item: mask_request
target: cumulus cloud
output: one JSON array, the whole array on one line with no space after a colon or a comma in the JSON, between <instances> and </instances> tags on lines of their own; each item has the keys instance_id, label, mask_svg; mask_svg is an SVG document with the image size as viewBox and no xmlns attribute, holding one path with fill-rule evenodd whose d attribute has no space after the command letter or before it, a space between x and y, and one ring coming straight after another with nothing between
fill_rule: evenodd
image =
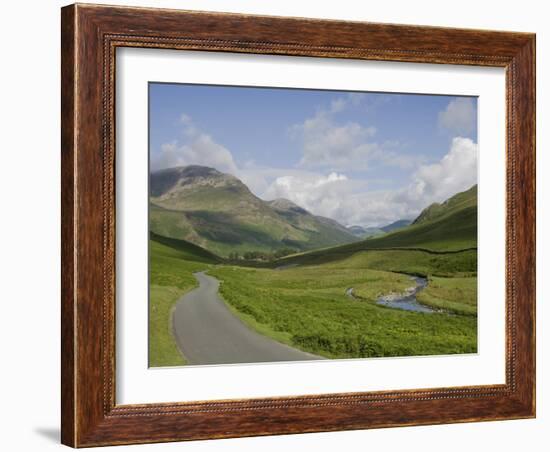
<instances>
[{"instance_id":1,"label":"cumulus cloud","mask_svg":"<svg viewBox=\"0 0 550 452\"><path fill-rule=\"evenodd\" d=\"M336 124L330 111L322 111L301 125L299 131L304 139L304 153L300 166L293 168L277 168L260 166L251 161L241 166L237 165L230 151L196 126L189 116L181 115L182 138L163 145L158 153L151 159L152 170L193 164L209 166L234 175L242 180L255 194L264 199L287 198L315 214L332 218L345 225L358 224L368 226L382 225L403 218L415 218L423 208L434 202L440 202L461 191L468 189L477 182L477 162L478 146L470 138L454 137L447 153L441 160L428 164L420 164L418 160L413 161L407 156L385 149L388 145L379 145L369 141L376 135L376 130L356 123ZM403 188L390 190L372 190L368 185L368 179L354 179L350 170L365 169L364 161L411 168L410 182ZM345 98L344 102L352 102L351 98Z\"/></svg>"},{"instance_id":2,"label":"cumulus cloud","mask_svg":"<svg viewBox=\"0 0 550 452\"><path fill-rule=\"evenodd\" d=\"M445 110L441 111L438 116L439 126L458 133L465 134L471 133L474 129L477 118L476 109L474 102L471 98L459 97L449 102Z\"/></svg>"},{"instance_id":3,"label":"cumulus cloud","mask_svg":"<svg viewBox=\"0 0 550 452\"><path fill-rule=\"evenodd\" d=\"M344 225L388 223L395 218L401 218L400 213L395 211L395 204L388 206L389 192L372 192L366 191L368 187L366 182L350 179L344 174L333 172L325 175L312 173L307 175L282 176L275 179L263 196L266 199L286 198L306 209L312 213L334 219Z\"/></svg>"},{"instance_id":4,"label":"cumulus cloud","mask_svg":"<svg viewBox=\"0 0 550 452\"><path fill-rule=\"evenodd\" d=\"M320 111L313 117L305 120L303 124L295 126L295 131L299 133L303 140L303 155L299 166L329 166L340 169L351 165L360 163L363 167L367 165L370 156L379 151L379 146L375 143L370 143L366 140L375 135L376 131L375 127L365 127L352 121L342 125L336 124L328 112Z\"/></svg>"},{"instance_id":5,"label":"cumulus cloud","mask_svg":"<svg viewBox=\"0 0 550 452\"><path fill-rule=\"evenodd\" d=\"M267 199L286 198L309 210L319 211L319 208L326 202L333 204L331 193L342 195L349 190L348 178L343 174L332 172L326 176L313 174L306 176L293 176L293 175L277 177L270 186L264 195Z\"/></svg>"},{"instance_id":6,"label":"cumulus cloud","mask_svg":"<svg viewBox=\"0 0 550 452\"><path fill-rule=\"evenodd\" d=\"M410 169L416 165L422 160L421 156L413 156L400 153L394 149L400 145L395 141L385 141L381 142L375 138L378 129L372 125L367 125L352 121L341 121L341 113L349 108L359 106L363 109L374 108L376 104L387 101L387 97L372 97L365 93L347 93L332 100L327 108L321 109L312 117L308 118L302 123L296 124L290 128L291 135L303 142L302 157L298 165L302 168L315 169L330 169L339 171L352 170L365 170L375 166L391 166Z\"/></svg>"},{"instance_id":7,"label":"cumulus cloud","mask_svg":"<svg viewBox=\"0 0 550 452\"><path fill-rule=\"evenodd\" d=\"M203 132L195 125L190 117L183 114L180 119L183 128L184 144L177 140L162 145L159 153L153 156L151 160L151 169L156 170L178 166L183 166L192 164L213 167L220 171L235 174L238 170L231 152L222 145L218 143L209 135Z\"/></svg>"},{"instance_id":8,"label":"cumulus cloud","mask_svg":"<svg viewBox=\"0 0 550 452\"><path fill-rule=\"evenodd\" d=\"M368 95L365 93L348 93L336 98L331 102L330 107L330 113L338 113L343 111L347 108L351 106L358 106L366 100Z\"/></svg>"},{"instance_id":9,"label":"cumulus cloud","mask_svg":"<svg viewBox=\"0 0 550 452\"><path fill-rule=\"evenodd\" d=\"M326 175L311 173L277 177L263 194L264 199L286 198L305 208L314 214L332 218L345 225L359 224L364 225L383 225L398 219L415 218L423 208L434 202L441 202L458 192L466 190L477 182L477 144L467 138L458 137L453 140L449 151L439 162L421 166L413 174L410 184L401 189L369 191L365 182L354 180L341 173L333 172Z\"/></svg>"},{"instance_id":10,"label":"cumulus cloud","mask_svg":"<svg viewBox=\"0 0 550 452\"><path fill-rule=\"evenodd\" d=\"M456 137L452 140L450 151L438 162L430 165L423 165L416 172L414 176L414 181L408 191L413 193L413 196L434 201L441 201L458 192L466 189L477 183L477 167L478 145L468 138Z\"/></svg>"}]
</instances>

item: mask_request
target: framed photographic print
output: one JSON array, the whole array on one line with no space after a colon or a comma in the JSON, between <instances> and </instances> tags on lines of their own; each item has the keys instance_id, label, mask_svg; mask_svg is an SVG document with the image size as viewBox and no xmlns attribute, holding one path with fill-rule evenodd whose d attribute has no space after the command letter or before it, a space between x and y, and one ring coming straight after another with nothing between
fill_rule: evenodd
<instances>
[{"instance_id":1,"label":"framed photographic print","mask_svg":"<svg viewBox=\"0 0 550 452\"><path fill-rule=\"evenodd\" d=\"M62 9L62 443L76 447L522 418L535 416L535 38L532 34L75 4Z\"/></svg>"}]
</instances>

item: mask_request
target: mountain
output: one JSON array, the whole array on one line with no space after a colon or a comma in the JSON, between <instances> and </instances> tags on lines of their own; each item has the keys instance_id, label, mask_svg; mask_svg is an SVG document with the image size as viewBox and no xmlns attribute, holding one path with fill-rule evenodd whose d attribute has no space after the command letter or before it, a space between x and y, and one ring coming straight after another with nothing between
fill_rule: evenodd
<instances>
[{"instance_id":1,"label":"mountain","mask_svg":"<svg viewBox=\"0 0 550 452\"><path fill-rule=\"evenodd\" d=\"M411 220L405 219L401 219L380 228L382 231L387 232L391 232L397 229L399 229L407 226L411 224L412 222Z\"/></svg>"},{"instance_id":2,"label":"mountain","mask_svg":"<svg viewBox=\"0 0 550 452\"><path fill-rule=\"evenodd\" d=\"M413 221L413 224L421 224L430 222L444 217L460 210L470 207L475 207L477 210L477 184L466 191L459 193L448 199L442 203L433 203L421 212L419 216Z\"/></svg>"},{"instance_id":3,"label":"mountain","mask_svg":"<svg viewBox=\"0 0 550 452\"><path fill-rule=\"evenodd\" d=\"M363 239L376 236L381 235L386 232L380 228L374 227L365 227L357 225L354 225L347 228L349 232L359 238Z\"/></svg>"},{"instance_id":4,"label":"mountain","mask_svg":"<svg viewBox=\"0 0 550 452\"><path fill-rule=\"evenodd\" d=\"M208 167L192 165L167 169L151 173L150 178L150 228L153 233L170 238L184 240L204 248L221 256L250 251L270 252L283 249L306 250L352 242L357 239L347 231L345 227L330 219L316 216L288 200L282 199L271 201L264 201L257 197L237 178Z\"/></svg>"},{"instance_id":5,"label":"mountain","mask_svg":"<svg viewBox=\"0 0 550 452\"><path fill-rule=\"evenodd\" d=\"M365 227L357 225L354 225L347 228L348 231L357 237L364 239L384 235L384 234L407 226L411 224L411 220L402 219L387 225L379 227Z\"/></svg>"},{"instance_id":6,"label":"mountain","mask_svg":"<svg viewBox=\"0 0 550 452\"><path fill-rule=\"evenodd\" d=\"M352 225L347 228L349 232L358 237L360 237L364 235L366 231L367 230L363 227L358 225Z\"/></svg>"},{"instance_id":7,"label":"mountain","mask_svg":"<svg viewBox=\"0 0 550 452\"><path fill-rule=\"evenodd\" d=\"M336 221L332 219L325 217L311 214L310 212L287 199L279 198L274 200L265 202L272 208L296 227L300 229L312 230L316 230L327 235L333 235L337 233L343 237L350 238L350 233L347 228Z\"/></svg>"},{"instance_id":8,"label":"mountain","mask_svg":"<svg viewBox=\"0 0 550 452\"><path fill-rule=\"evenodd\" d=\"M370 238L357 242L334 247L329 249L307 252L281 259L280 262L287 264L295 263L302 264L325 262L343 259L361 251L387 249L420 249L435 253L452 252L463 250L475 250L477 246L477 185L468 190L457 194L440 204L432 205L426 208L412 224L379 237Z\"/></svg>"},{"instance_id":9,"label":"mountain","mask_svg":"<svg viewBox=\"0 0 550 452\"><path fill-rule=\"evenodd\" d=\"M445 251L477 247L477 184L466 191L458 193L440 204L434 204L423 210L419 216L409 226L396 230L381 237L367 240L369 247L387 248L392 247L413 247L424 248L439 251Z\"/></svg>"},{"instance_id":10,"label":"mountain","mask_svg":"<svg viewBox=\"0 0 550 452\"><path fill-rule=\"evenodd\" d=\"M223 259L212 253L192 243L182 240L174 239L160 236L150 231L150 238L152 242L156 242L179 252L181 254L178 256L190 261L210 263L214 264L223 262Z\"/></svg>"}]
</instances>

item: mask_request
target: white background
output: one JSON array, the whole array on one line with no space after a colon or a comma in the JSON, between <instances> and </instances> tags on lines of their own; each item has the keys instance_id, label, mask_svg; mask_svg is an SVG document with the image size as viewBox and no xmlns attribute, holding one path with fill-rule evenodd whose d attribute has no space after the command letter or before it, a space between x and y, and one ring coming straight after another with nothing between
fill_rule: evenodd
<instances>
[{"instance_id":1,"label":"white background","mask_svg":"<svg viewBox=\"0 0 550 452\"><path fill-rule=\"evenodd\" d=\"M117 51L117 137L117 272L117 396L117 403L122 404L203 400L437 387L500 384L504 383L505 317L504 264L505 256L505 153L496 151L505 147L505 78L503 69L454 66L452 70L443 65L407 64L259 55L221 55L208 52L186 52L131 48ZM151 81L339 89L473 95L478 96L479 151L479 272L478 353L466 355L347 360L220 366L190 366L168 369L147 369L148 283L148 255L147 230L148 188L145 182L148 172L148 124L147 85Z\"/></svg>"},{"instance_id":2,"label":"white background","mask_svg":"<svg viewBox=\"0 0 550 452\"><path fill-rule=\"evenodd\" d=\"M60 278L59 257L59 9L63 1L24 1L3 4L1 93L2 129L2 172L0 191L3 195L3 213L0 225L3 242L0 274L3 284L0 329L2 349L2 371L0 378L1 448L12 451L58 450L59 396L59 282ZM550 215L544 204L550 193L550 179L542 177L550 162L548 152L550 133L542 124L549 124L550 32L547 28L548 12L543 10L545 2L533 0L484 2L465 0L461 2L417 1L358 2L353 0L302 2L295 0L272 2L227 0L177 1L116 0L121 4L328 18L525 31L537 32L538 128L538 231L547 231L550 227ZM532 420L405 428L154 445L119 447L115 450L248 451L313 450L397 450L406 448L410 452L479 450L485 448L502 451L530 450L541 451L549 447L541 442L550 428L548 387L549 334L540 327L549 321L549 310L542 295L550 290L548 278L540 277L538 283L538 419ZM548 273L549 234L540 233L538 239L538 275Z\"/></svg>"}]
</instances>

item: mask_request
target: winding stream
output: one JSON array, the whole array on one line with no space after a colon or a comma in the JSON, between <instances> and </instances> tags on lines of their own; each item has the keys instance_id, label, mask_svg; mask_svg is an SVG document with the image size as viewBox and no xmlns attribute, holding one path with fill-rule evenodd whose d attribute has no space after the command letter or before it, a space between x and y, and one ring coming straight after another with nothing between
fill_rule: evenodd
<instances>
[{"instance_id":1,"label":"winding stream","mask_svg":"<svg viewBox=\"0 0 550 452\"><path fill-rule=\"evenodd\" d=\"M414 276L410 279L415 282L415 286L408 288L402 293L392 293L379 297L377 301L377 304L393 308L411 311L429 313L434 313L438 311L418 302L416 296L419 292L426 288L428 284L427 278Z\"/></svg>"}]
</instances>

